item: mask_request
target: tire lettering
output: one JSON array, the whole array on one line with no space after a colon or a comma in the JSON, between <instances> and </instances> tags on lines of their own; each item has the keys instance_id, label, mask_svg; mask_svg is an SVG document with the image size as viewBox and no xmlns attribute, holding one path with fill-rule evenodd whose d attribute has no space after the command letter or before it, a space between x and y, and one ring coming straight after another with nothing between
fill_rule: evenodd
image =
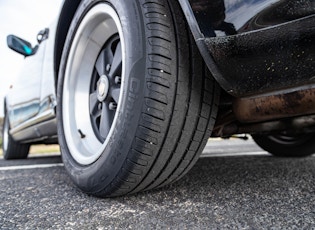
<instances>
[{"instance_id":1,"label":"tire lettering","mask_svg":"<svg viewBox=\"0 0 315 230\"><path fill-rule=\"evenodd\" d=\"M137 101L138 97L137 93L139 92L141 84L140 80L136 78L131 78L130 80L128 96L127 97L127 103L126 110L124 113L123 121L124 121L123 129L118 142L117 141L116 147L117 151L114 152L110 158L111 164L114 164L113 165L117 163L117 159L121 156L123 151L124 143L127 137L130 124L133 119L134 115L133 111L134 109L135 102Z\"/></svg>"},{"instance_id":2,"label":"tire lettering","mask_svg":"<svg viewBox=\"0 0 315 230\"><path fill-rule=\"evenodd\" d=\"M131 78L130 82L130 86L129 89L131 93L138 93L140 88L140 80L136 78Z\"/></svg>"}]
</instances>

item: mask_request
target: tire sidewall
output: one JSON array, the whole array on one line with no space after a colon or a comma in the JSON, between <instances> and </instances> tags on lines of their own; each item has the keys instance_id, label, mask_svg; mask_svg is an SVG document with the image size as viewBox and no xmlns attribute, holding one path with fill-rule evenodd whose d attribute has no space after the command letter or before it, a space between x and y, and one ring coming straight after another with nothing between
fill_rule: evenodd
<instances>
[{"instance_id":1,"label":"tire sidewall","mask_svg":"<svg viewBox=\"0 0 315 230\"><path fill-rule=\"evenodd\" d=\"M144 27L138 1L111 0L107 1L84 0L80 5L74 17L68 33L63 51L58 79L57 96L58 103L57 107L58 129L58 134L63 160L65 167L75 183L85 192L102 190L112 182L121 169L131 148L132 143L135 135L141 114L144 95L144 80L146 73L146 65ZM116 11L120 19L125 43L125 58L124 62L125 74L124 78L125 82L122 92L121 109L117 113L117 122L114 130L101 156L92 164L83 166L79 164L74 160L69 151L64 133L62 110L63 87L68 56L75 33L82 20L88 11L95 5L101 3L110 4Z\"/></svg>"},{"instance_id":2,"label":"tire sidewall","mask_svg":"<svg viewBox=\"0 0 315 230\"><path fill-rule=\"evenodd\" d=\"M27 158L29 151L30 145L28 144L22 144L18 142L16 142L10 134L10 123L9 116L8 112L5 112L2 134L3 140L2 148L3 150L3 155L4 159L8 160L13 159L23 159ZM5 134L6 136L6 141L5 138ZM6 150L5 147L5 143L6 145Z\"/></svg>"}]
</instances>

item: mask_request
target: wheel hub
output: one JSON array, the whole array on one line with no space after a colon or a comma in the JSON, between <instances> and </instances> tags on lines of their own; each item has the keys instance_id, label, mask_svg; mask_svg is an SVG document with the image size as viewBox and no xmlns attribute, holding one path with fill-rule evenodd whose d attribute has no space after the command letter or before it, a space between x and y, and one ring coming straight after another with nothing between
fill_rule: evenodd
<instances>
[{"instance_id":1,"label":"wheel hub","mask_svg":"<svg viewBox=\"0 0 315 230\"><path fill-rule=\"evenodd\" d=\"M109 81L107 76L106 75L102 75L99 81L98 82L97 88L98 96L98 100L101 102L105 100L108 94L109 90Z\"/></svg>"}]
</instances>

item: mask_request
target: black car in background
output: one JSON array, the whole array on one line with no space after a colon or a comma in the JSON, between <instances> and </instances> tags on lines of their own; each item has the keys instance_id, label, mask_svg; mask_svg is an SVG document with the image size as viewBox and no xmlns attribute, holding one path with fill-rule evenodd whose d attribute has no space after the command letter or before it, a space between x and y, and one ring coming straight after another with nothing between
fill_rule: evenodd
<instances>
[{"instance_id":1,"label":"black car in background","mask_svg":"<svg viewBox=\"0 0 315 230\"><path fill-rule=\"evenodd\" d=\"M21 76L5 98L4 146L4 159L26 158L31 144L59 142L65 167L74 182L87 193L102 197L123 195L160 187L180 179L196 162L209 137L230 137L236 134L251 134L258 145L276 156L302 157L315 153L315 0L309 0L148 0L65 0L56 22L53 26L40 32L38 36L39 44L34 47L29 43L13 35L8 36L8 47L26 56L23 74L31 73L29 77Z\"/></svg>"}]
</instances>

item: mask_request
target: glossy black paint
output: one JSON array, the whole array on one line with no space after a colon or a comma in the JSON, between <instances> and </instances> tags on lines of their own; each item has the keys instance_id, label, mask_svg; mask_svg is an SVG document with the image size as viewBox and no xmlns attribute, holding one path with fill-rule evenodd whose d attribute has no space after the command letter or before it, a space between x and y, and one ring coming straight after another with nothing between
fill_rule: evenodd
<instances>
[{"instance_id":1,"label":"glossy black paint","mask_svg":"<svg viewBox=\"0 0 315 230\"><path fill-rule=\"evenodd\" d=\"M191 6L201 31L205 37L209 37L229 35L238 34L277 25L311 15L315 13L315 0L214 0L210 1L206 0L188 0Z\"/></svg>"},{"instance_id":2,"label":"glossy black paint","mask_svg":"<svg viewBox=\"0 0 315 230\"><path fill-rule=\"evenodd\" d=\"M267 30L260 30L253 33L246 33L242 35L220 38L206 38L205 42L216 64L224 77L230 84L234 94L244 96L255 94L260 94L281 89L287 89L293 87L301 87L311 84L315 84L315 31L314 27L315 23L315 16L310 16L306 18L280 26L274 27Z\"/></svg>"},{"instance_id":3,"label":"glossy black paint","mask_svg":"<svg viewBox=\"0 0 315 230\"><path fill-rule=\"evenodd\" d=\"M238 97L264 93L272 91L307 85L308 88L315 83L313 79L315 75L315 17L315 0L214 0L210 1L204 0L179 0L198 46L209 68L216 79L225 90L231 94Z\"/></svg>"}]
</instances>

